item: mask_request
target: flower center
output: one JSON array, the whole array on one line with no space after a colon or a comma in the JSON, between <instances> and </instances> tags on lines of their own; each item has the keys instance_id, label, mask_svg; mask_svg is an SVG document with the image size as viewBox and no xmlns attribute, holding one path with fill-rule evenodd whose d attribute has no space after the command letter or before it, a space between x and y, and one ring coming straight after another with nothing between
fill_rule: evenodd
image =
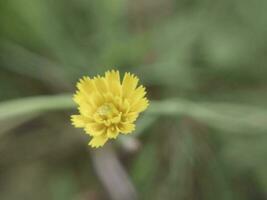
<instances>
[{"instance_id":1,"label":"flower center","mask_svg":"<svg viewBox=\"0 0 267 200\"><path fill-rule=\"evenodd\" d=\"M117 108L111 103L106 103L102 105L96 110L96 111L94 115L94 120L99 123L103 124L107 127L109 127L113 124L118 124L121 120L121 112L119 112Z\"/></svg>"},{"instance_id":2,"label":"flower center","mask_svg":"<svg viewBox=\"0 0 267 200\"><path fill-rule=\"evenodd\" d=\"M114 105L109 103L105 103L107 104L104 104L98 108L96 112L102 117L106 118L110 118L111 117L118 112Z\"/></svg>"}]
</instances>

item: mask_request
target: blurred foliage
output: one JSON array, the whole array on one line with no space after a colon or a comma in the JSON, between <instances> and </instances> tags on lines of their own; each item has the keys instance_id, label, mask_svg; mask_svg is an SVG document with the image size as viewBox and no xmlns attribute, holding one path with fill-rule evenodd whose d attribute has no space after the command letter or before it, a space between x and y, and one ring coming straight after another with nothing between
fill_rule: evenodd
<instances>
[{"instance_id":1,"label":"blurred foliage","mask_svg":"<svg viewBox=\"0 0 267 200\"><path fill-rule=\"evenodd\" d=\"M266 55L267 47L267 0L229 0L220 1L202 0L127 0L101 0L97 1L75 0L68 1L58 0L0 0L0 101L6 101L17 98L73 92L75 83L83 74L92 76L112 68L136 73L147 87L150 98L162 103L164 99L181 98L192 104L182 104L188 110L179 115L157 117L145 115L138 122L137 136L141 146L136 152L125 155L124 151L118 147L117 152L128 171L141 199L201 199L205 200L222 199L262 200L266 198L267 178L266 164L267 144L266 128L267 90L267 59ZM33 100L28 106L19 100L10 104L2 103L0 107L0 120L15 113L22 114L13 120L6 119L0 122L0 200L27 199L50 199L54 200L79 199L104 199L108 196L94 171L86 142L87 138L79 131L73 129L69 122L69 112L54 112L39 116L38 112L23 115L27 106L38 111L39 107ZM171 110L167 102L162 109ZM211 109L217 113L207 114L207 109ZM233 124L237 121L242 124ZM232 116L227 118L220 116Z\"/></svg>"}]
</instances>

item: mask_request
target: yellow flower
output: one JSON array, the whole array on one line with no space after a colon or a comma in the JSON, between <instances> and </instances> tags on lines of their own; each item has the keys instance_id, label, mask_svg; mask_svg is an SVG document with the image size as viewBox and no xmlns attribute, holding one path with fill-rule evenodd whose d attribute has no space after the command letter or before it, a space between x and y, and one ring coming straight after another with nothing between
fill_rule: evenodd
<instances>
[{"instance_id":1,"label":"yellow flower","mask_svg":"<svg viewBox=\"0 0 267 200\"><path fill-rule=\"evenodd\" d=\"M145 110L148 106L148 99L145 97L146 93L145 88L141 85L137 87L139 79L135 76L126 72L121 83L120 79L120 75L118 71L111 70L113 71L107 71L103 77L97 76L92 79L88 77L83 77L77 84L77 91L73 98L78 105L79 115L72 115L71 120L74 126L78 128L84 128L85 132L93 137L89 143L89 145L93 147L99 147L104 145L108 139L115 139L120 133L125 134L131 133L135 128L135 122L141 112Z\"/></svg>"}]
</instances>

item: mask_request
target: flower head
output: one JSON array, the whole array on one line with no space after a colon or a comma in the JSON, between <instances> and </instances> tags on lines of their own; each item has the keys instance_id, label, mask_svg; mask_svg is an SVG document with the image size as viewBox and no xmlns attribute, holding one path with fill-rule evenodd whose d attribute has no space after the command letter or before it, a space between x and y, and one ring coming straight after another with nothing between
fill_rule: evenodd
<instances>
[{"instance_id":1,"label":"flower head","mask_svg":"<svg viewBox=\"0 0 267 200\"><path fill-rule=\"evenodd\" d=\"M131 133L135 128L135 122L141 112L145 110L148 106L148 99L145 97L146 93L145 89L142 85L138 86L138 77L126 72L121 82L119 71L111 71L107 71L103 77L98 76L93 78L83 77L77 84L77 91L73 98L78 105L79 115L71 115L71 120L74 126L78 128L84 128L85 132L93 137L89 143L89 145L93 147L99 147L104 145L108 139L115 139L120 134L118 133L127 134Z\"/></svg>"}]
</instances>

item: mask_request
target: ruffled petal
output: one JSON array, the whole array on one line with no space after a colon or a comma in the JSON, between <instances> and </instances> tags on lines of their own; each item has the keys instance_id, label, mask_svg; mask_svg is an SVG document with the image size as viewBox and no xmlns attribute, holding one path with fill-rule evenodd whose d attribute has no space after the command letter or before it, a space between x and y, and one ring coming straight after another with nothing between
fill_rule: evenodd
<instances>
[{"instance_id":1,"label":"ruffled petal","mask_svg":"<svg viewBox=\"0 0 267 200\"><path fill-rule=\"evenodd\" d=\"M118 127L119 131L123 134L128 134L135 130L135 124L129 123L121 123L117 125L119 126Z\"/></svg>"},{"instance_id":2,"label":"ruffled petal","mask_svg":"<svg viewBox=\"0 0 267 200\"><path fill-rule=\"evenodd\" d=\"M88 122L90 122L90 120L84 116L80 115L72 115L71 118L72 124L77 128L81 128L85 127Z\"/></svg>"},{"instance_id":3,"label":"ruffled petal","mask_svg":"<svg viewBox=\"0 0 267 200\"><path fill-rule=\"evenodd\" d=\"M105 128L104 124L96 123L88 123L87 125L86 123L85 132L88 134L92 136L99 136L105 133L106 133L106 126Z\"/></svg>"},{"instance_id":4,"label":"ruffled petal","mask_svg":"<svg viewBox=\"0 0 267 200\"><path fill-rule=\"evenodd\" d=\"M107 129L107 134L108 138L114 139L118 136L119 132L119 130L116 130L118 129L114 126L112 126Z\"/></svg>"},{"instance_id":5,"label":"ruffled petal","mask_svg":"<svg viewBox=\"0 0 267 200\"><path fill-rule=\"evenodd\" d=\"M108 71L105 73L105 77L107 81L109 89L109 93L110 92L115 96L121 96L121 89L122 91L120 80L120 76L119 71L117 71L111 70L113 71Z\"/></svg>"},{"instance_id":6,"label":"ruffled petal","mask_svg":"<svg viewBox=\"0 0 267 200\"><path fill-rule=\"evenodd\" d=\"M96 136L91 139L89 143L90 146L96 148L103 146L107 141L108 139L107 135L103 135L99 136Z\"/></svg>"},{"instance_id":7,"label":"ruffled petal","mask_svg":"<svg viewBox=\"0 0 267 200\"><path fill-rule=\"evenodd\" d=\"M108 92L108 86L105 78L101 77L97 76L99 77L96 77L93 79L94 85L99 94L102 95Z\"/></svg>"},{"instance_id":8,"label":"ruffled petal","mask_svg":"<svg viewBox=\"0 0 267 200\"><path fill-rule=\"evenodd\" d=\"M148 98L143 98L136 103L136 104L131 107L130 112L136 112L138 113L143 111L148 107L149 103L147 99Z\"/></svg>"},{"instance_id":9,"label":"ruffled petal","mask_svg":"<svg viewBox=\"0 0 267 200\"><path fill-rule=\"evenodd\" d=\"M126 122L131 123L135 121L136 121L136 120L139 115L139 114L135 112L130 112L132 113L127 113L122 119L123 122Z\"/></svg>"},{"instance_id":10,"label":"ruffled petal","mask_svg":"<svg viewBox=\"0 0 267 200\"><path fill-rule=\"evenodd\" d=\"M78 90L82 92L84 94L88 96L93 93L96 92L95 89L93 82L93 80L92 80L88 77L84 76L86 77L83 77L82 80L81 78L77 84L77 86Z\"/></svg>"},{"instance_id":11,"label":"ruffled petal","mask_svg":"<svg viewBox=\"0 0 267 200\"><path fill-rule=\"evenodd\" d=\"M129 73L125 73L122 84L122 94L123 98L129 98L130 96L133 92L137 86L139 79L135 76Z\"/></svg>"},{"instance_id":12,"label":"ruffled petal","mask_svg":"<svg viewBox=\"0 0 267 200\"><path fill-rule=\"evenodd\" d=\"M141 85L142 86L140 86L135 90L133 92L129 99L130 106L131 105L133 105L145 96L146 94L145 88Z\"/></svg>"}]
</instances>

